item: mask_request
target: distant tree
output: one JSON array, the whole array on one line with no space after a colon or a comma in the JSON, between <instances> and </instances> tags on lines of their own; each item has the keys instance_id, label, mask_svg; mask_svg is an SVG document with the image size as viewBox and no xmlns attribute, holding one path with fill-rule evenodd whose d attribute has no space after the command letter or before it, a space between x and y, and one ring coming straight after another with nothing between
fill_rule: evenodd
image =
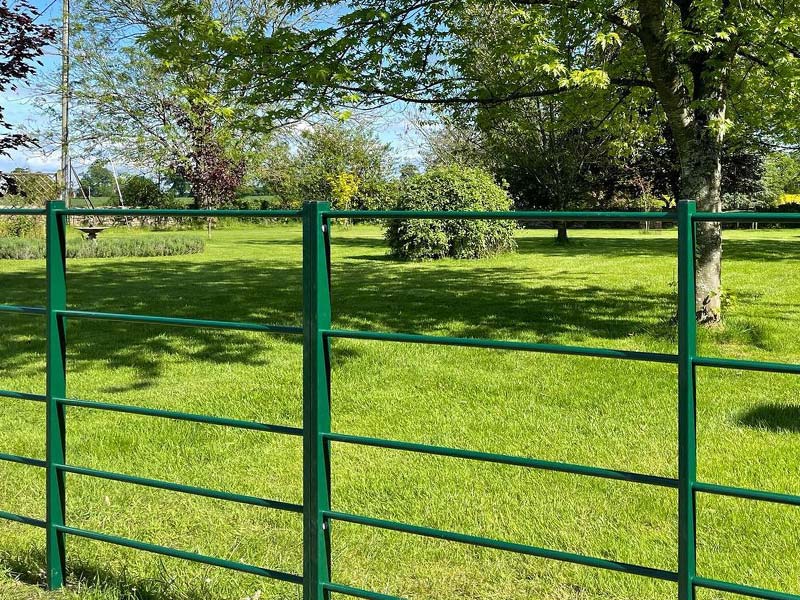
<instances>
[{"instance_id":1,"label":"distant tree","mask_svg":"<svg viewBox=\"0 0 800 600\"><path fill-rule=\"evenodd\" d=\"M158 208L163 204L164 195L156 182L149 178L141 175L132 175L125 178L121 185L122 196L126 205L138 208Z\"/></svg>"},{"instance_id":2,"label":"distant tree","mask_svg":"<svg viewBox=\"0 0 800 600\"><path fill-rule=\"evenodd\" d=\"M278 198L281 205L285 207L299 207L303 200L299 185L299 172L296 162L296 157L293 153L292 144L286 140L281 140L270 143L264 154L263 159L256 169L251 170L250 175L251 185L260 189L265 194Z\"/></svg>"},{"instance_id":3,"label":"distant tree","mask_svg":"<svg viewBox=\"0 0 800 600\"><path fill-rule=\"evenodd\" d=\"M183 46L177 45L162 53L165 31L184 29L182 21L162 13L159 0L111 1L73 0L75 28L73 62L74 91L73 145L88 154L103 156L116 155L128 165L165 177L178 186L175 192L182 196L191 189L197 206L222 205L229 201L242 179L242 173L257 165L270 131L283 123L264 118L261 109L238 102L235 94L223 94L224 81L219 77L220 66L185 51ZM277 14L272 4L257 0L203 0L193 3L193 10L204 18L212 18L221 32L247 26L255 21L266 22Z\"/></svg>"},{"instance_id":4,"label":"distant tree","mask_svg":"<svg viewBox=\"0 0 800 600\"><path fill-rule=\"evenodd\" d=\"M405 163L400 168L400 175L401 179L405 179L419 174L419 169L416 165L409 163Z\"/></svg>"},{"instance_id":5,"label":"distant tree","mask_svg":"<svg viewBox=\"0 0 800 600\"><path fill-rule=\"evenodd\" d=\"M48 25L38 24L36 20L39 14L36 8L24 0L20 0L9 5L8 0L0 0L0 93L17 90L19 84L28 81L42 63L39 59L44 51L44 47L55 39L55 30ZM7 155L12 150L34 144L35 140L25 133L14 133L12 126L6 119L3 106L0 106L0 156ZM0 174L0 196L3 189L7 195L17 192L14 181L5 174Z\"/></svg>"},{"instance_id":6,"label":"distant tree","mask_svg":"<svg viewBox=\"0 0 800 600\"><path fill-rule=\"evenodd\" d=\"M800 157L799 153L775 152L766 157L764 179L765 193L770 204L777 204L784 194L800 193Z\"/></svg>"},{"instance_id":7,"label":"distant tree","mask_svg":"<svg viewBox=\"0 0 800 600\"><path fill-rule=\"evenodd\" d=\"M292 163L297 182L297 193L301 199L327 201L335 204L341 201L343 185L349 195L349 202L354 208L371 209L381 207L387 203L391 194L389 181L392 175L393 163L390 146L379 141L374 132L365 124L334 121L319 124L302 134Z\"/></svg>"},{"instance_id":8,"label":"distant tree","mask_svg":"<svg viewBox=\"0 0 800 600\"><path fill-rule=\"evenodd\" d=\"M184 116L183 127L190 133L191 145L186 156L176 161L173 166L174 172L189 183L195 200L195 207L207 209L229 204L235 196L244 179L245 169L245 159L235 155L225 148L211 120L201 108L195 107L192 114Z\"/></svg>"},{"instance_id":9,"label":"distant tree","mask_svg":"<svg viewBox=\"0 0 800 600\"><path fill-rule=\"evenodd\" d=\"M190 190L188 181L183 177L173 171L168 171L164 176L164 182L168 187L170 192L177 197L185 197Z\"/></svg>"},{"instance_id":10,"label":"distant tree","mask_svg":"<svg viewBox=\"0 0 800 600\"><path fill-rule=\"evenodd\" d=\"M111 196L115 194L115 183L113 173L106 166L107 163L98 160L92 163L88 168L86 172L81 178L81 182L87 195L90 191L92 196Z\"/></svg>"},{"instance_id":11,"label":"distant tree","mask_svg":"<svg viewBox=\"0 0 800 600\"><path fill-rule=\"evenodd\" d=\"M722 174L721 189L723 196L727 194L737 194L751 197L763 201L766 192L765 183L767 152L762 148L757 146L749 147L739 147L727 144L723 151L721 164Z\"/></svg>"}]
</instances>

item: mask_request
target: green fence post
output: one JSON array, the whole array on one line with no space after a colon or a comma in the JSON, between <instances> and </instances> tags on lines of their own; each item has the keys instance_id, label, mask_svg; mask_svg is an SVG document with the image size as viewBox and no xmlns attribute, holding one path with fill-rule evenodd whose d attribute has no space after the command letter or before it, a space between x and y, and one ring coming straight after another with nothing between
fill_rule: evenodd
<instances>
[{"instance_id":1,"label":"green fence post","mask_svg":"<svg viewBox=\"0 0 800 600\"><path fill-rule=\"evenodd\" d=\"M329 524L321 513L330 509L330 489L329 444L321 435L330 431L329 360L326 340L321 332L331 326L331 312L324 212L330 209L330 203L306 202L303 208L303 287L304 309L303 385L304 475L304 600L321 600L329 596L322 587L330 581L330 538Z\"/></svg>"},{"instance_id":2,"label":"green fence post","mask_svg":"<svg viewBox=\"0 0 800 600\"><path fill-rule=\"evenodd\" d=\"M678 366L679 387L678 410L679 479L678 498L679 537L678 568L678 600L695 600L694 581L696 575L696 515L695 492L697 458L696 453L696 397L694 360L696 353L695 256L693 216L696 210L695 201L680 201L678 207Z\"/></svg>"},{"instance_id":3,"label":"green fence post","mask_svg":"<svg viewBox=\"0 0 800 600\"><path fill-rule=\"evenodd\" d=\"M47 286L46 363L46 545L47 581L49 589L57 589L63 586L65 567L65 553L64 534L56 528L65 524L65 499L64 474L53 466L57 464L64 464L66 451L65 410L55 399L66 397L66 325L64 319L58 316L56 311L66 309L66 278L65 217L56 212L65 207L64 201L51 201L46 203L46 282Z\"/></svg>"}]
</instances>

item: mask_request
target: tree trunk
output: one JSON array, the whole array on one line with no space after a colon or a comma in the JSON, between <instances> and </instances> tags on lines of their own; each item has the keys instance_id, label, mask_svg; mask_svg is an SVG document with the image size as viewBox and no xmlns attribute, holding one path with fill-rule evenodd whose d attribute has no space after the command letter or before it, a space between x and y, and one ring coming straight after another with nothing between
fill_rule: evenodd
<instances>
[{"instance_id":1,"label":"tree trunk","mask_svg":"<svg viewBox=\"0 0 800 600\"><path fill-rule=\"evenodd\" d=\"M681 199L695 200L699 211L708 212L721 212L721 144L717 137L704 126L694 141L679 149L681 168ZM696 283L695 294L697 317L698 322L705 324L713 324L719 322L721 315L722 283L721 273L722 253L722 232L720 223L700 222L696 224Z\"/></svg>"},{"instance_id":2,"label":"tree trunk","mask_svg":"<svg viewBox=\"0 0 800 600\"><path fill-rule=\"evenodd\" d=\"M720 44L710 53L700 49L687 57L676 54L669 40L669 17L664 0L637 0L641 24L635 30L642 43L654 87L666 115L680 162L680 199L696 200L699 211L718 213L721 209L721 151L724 127L716 124L725 124L729 66L736 56L737 36L733 36L728 44ZM709 324L719 322L721 315L721 291L722 232L720 223L698 223L696 227L696 284L695 295L698 322ZM681 24L684 29L693 30L695 2L679 3Z\"/></svg>"},{"instance_id":3,"label":"tree trunk","mask_svg":"<svg viewBox=\"0 0 800 600\"><path fill-rule=\"evenodd\" d=\"M557 225L557 233L556 244L566 244L569 242L567 224L562 222Z\"/></svg>"}]
</instances>

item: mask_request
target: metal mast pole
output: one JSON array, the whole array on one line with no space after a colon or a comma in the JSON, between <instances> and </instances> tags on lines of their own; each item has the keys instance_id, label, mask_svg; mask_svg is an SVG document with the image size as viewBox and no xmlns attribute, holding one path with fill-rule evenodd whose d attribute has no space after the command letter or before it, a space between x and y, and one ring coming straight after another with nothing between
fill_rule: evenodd
<instances>
[{"instance_id":1,"label":"metal mast pole","mask_svg":"<svg viewBox=\"0 0 800 600\"><path fill-rule=\"evenodd\" d=\"M65 205L69 206L69 188L70 172L69 149L69 111L70 89L70 0L62 0L62 42L61 46L62 58L62 77L61 81L62 95L62 103L61 110L62 120L61 143L61 198Z\"/></svg>"}]
</instances>

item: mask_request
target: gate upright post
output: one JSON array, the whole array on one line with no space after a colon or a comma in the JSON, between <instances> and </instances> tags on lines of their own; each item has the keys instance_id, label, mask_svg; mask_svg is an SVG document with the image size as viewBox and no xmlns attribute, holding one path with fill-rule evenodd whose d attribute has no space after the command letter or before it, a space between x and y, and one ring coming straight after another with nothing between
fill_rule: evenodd
<instances>
[{"instance_id":1,"label":"gate upright post","mask_svg":"<svg viewBox=\"0 0 800 600\"><path fill-rule=\"evenodd\" d=\"M46 283L47 287L46 360L46 545L47 583L50 590L61 588L64 582L65 562L65 550L64 535L57 527L65 525L65 475L53 465L65 464L66 446L65 408L55 400L66 396L66 322L56 311L66 310L66 270L65 217L57 212L65 208L65 203L60 200L46 202Z\"/></svg>"},{"instance_id":2,"label":"gate upright post","mask_svg":"<svg viewBox=\"0 0 800 600\"><path fill-rule=\"evenodd\" d=\"M685 200L678 203L678 375L679 379L678 410L678 477L679 481L678 496L679 541L678 562L678 600L695 600L694 582L696 575L696 500L695 489L697 465L696 446L696 377L694 361L697 349L696 305L695 300L695 252L693 215L696 211L696 202Z\"/></svg>"},{"instance_id":3,"label":"gate upright post","mask_svg":"<svg viewBox=\"0 0 800 600\"><path fill-rule=\"evenodd\" d=\"M308 202L303 205L303 295L304 301L303 396L304 530L303 542L304 546L303 572L304 578L303 600L322 600L329 597L323 586L330 581L330 525L321 513L330 509L330 479L329 442L321 436L330 431L331 421L330 409L329 368L328 344L322 332L331 326L331 310L328 265L324 211L330 210L330 203Z\"/></svg>"}]
</instances>

